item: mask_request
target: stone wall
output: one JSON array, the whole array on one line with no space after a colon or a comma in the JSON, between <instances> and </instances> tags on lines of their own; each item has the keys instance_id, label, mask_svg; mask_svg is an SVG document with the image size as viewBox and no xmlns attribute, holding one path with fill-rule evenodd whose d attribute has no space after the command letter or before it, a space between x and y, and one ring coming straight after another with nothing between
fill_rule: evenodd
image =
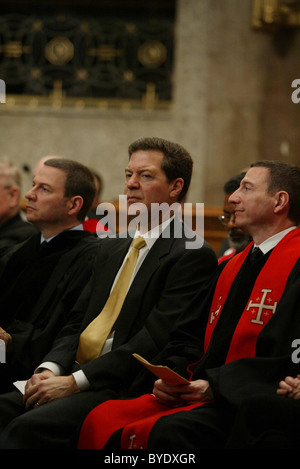
<instances>
[{"instance_id":1,"label":"stone wall","mask_svg":"<svg viewBox=\"0 0 300 469\"><path fill-rule=\"evenodd\" d=\"M270 34L254 30L251 25L251 0L178 0L176 15L174 88L174 99L171 109L158 111L126 110L88 110L52 109L38 110L12 108L0 103L0 124L1 154L8 156L20 166L27 163L33 168L40 157L53 154L58 154L81 161L102 173L105 183L103 199L114 200L123 192L124 174L123 170L127 161L127 146L134 140L143 136L158 136L179 142L191 152L195 162L194 177L187 201L202 202L208 205L222 205L223 198L222 187L225 180L257 159L264 158L283 159L299 163L299 142L300 106L291 102L291 84L293 79L300 78L300 64L299 57L300 35L298 30L293 33ZM24 174L24 189L31 185L30 177Z\"/></svg>"}]
</instances>

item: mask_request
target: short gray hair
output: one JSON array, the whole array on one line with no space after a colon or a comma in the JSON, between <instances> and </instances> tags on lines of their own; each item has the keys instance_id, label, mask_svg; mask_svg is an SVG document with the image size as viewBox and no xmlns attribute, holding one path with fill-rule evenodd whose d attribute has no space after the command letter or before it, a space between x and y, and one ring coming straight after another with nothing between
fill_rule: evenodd
<instances>
[{"instance_id":1,"label":"short gray hair","mask_svg":"<svg viewBox=\"0 0 300 469\"><path fill-rule=\"evenodd\" d=\"M0 158L0 180L3 179L6 181L2 184L5 186L17 186L20 190L21 188L21 174L18 168L6 158Z\"/></svg>"}]
</instances>

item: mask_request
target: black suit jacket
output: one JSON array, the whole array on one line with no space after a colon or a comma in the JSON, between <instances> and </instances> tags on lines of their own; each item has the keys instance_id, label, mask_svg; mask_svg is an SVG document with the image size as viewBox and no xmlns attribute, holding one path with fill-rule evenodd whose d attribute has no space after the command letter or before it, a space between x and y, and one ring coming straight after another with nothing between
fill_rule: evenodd
<instances>
[{"instance_id":1,"label":"black suit jacket","mask_svg":"<svg viewBox=\"0 0 300 469\"><path fill-rule=\"evenodd\" d=\"M157 239L144 261L132 283L115 326L115 333L112 351L88 363L81 366L93 389L98 390L109 388L126 392L142 367L131 355L135 352L150 360L165 346L169 339L172 328L176 327L177 320L183 315L189 315L189 307L195 295L202 288L205 296L204 285L216 268L217 262L215 254L209 245L198 237L194 239L198 244L198 249L187 249L186 243L191 240L191 233L181 222L174 227L174 221L171 225L171 236L167 238L161 237ZM77 309L86 311L81 330L85 328L99 313L104 305L110 292L113 282L133 239L129 238L108 238L101 241L95 262L94 273L89 289L83 294L77 305ZM51 351L44 359L60 364L67 373L76 369L74 365L79 334L63 331L62 337L59 338Z\"/></svg>"}]
</instances>

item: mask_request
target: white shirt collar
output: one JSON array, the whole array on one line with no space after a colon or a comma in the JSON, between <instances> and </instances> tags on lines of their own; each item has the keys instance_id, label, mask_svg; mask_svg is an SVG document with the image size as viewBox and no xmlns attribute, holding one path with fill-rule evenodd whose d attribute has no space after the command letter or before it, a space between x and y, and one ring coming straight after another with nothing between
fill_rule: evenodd
<instances>
[{"instance_id":1,"label":"white shirt collar","mask_svg":"<svg viewBox=\"0 0 300 469\"><path fill-rule=\"evenodd\" d=\"M83 230L83 226L84 225L81 224L77 225L73 227L66 231L71 231L75 230L77 231L81 231ZM55 238L58 235L55 235L47 239L46 240L42 234L41 235L41 239L40 241L41 243L45 241L48 242Z\"/></svg>"},{"instance_id":2,"label":"white shirt collar","mask_svg":"<svg viewBox=\"0 0 300 469\"><path fill-rule=\"evenodd\" d=\"M274 235L263 242L259 245L258 246L262 251L265 255L269 250L273 249L286 234L297 227L293 226ZM254 245L255 248L258 245Z\"/></svg>"},{"instance_id":3,"label":"white shirt collar","mask_svg":"<svg viewBox=\"0 0 300 469\"><path fill-rule=\"evenodd\" d=\"M171 222L173 220L174 216L172 216L172 217L165 221L159 225L156 226L147 232L142 234L143 233L140 233L138 229L136 231L134 237L135 238L139 236L143 237L145 239L148 249L149 249L154 245L155 241L159 238L161 234Z\"/></svg>"}]
</instances>

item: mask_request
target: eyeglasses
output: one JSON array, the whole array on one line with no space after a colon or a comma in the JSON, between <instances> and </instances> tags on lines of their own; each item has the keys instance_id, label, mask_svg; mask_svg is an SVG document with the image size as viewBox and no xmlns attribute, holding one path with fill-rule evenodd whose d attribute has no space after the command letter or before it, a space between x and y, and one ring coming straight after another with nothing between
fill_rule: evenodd
<instances>
[{"instance_id":1,"label":"eyeglasses","mask_svg":"<svg viewBox=\"0 0 300 469\"><path fill-rule=\"evenodd\" d=\"M234 224L235 220L235 213L233 212L229 215L223 215L218 217L218 219L223 225L227 225L231 220Z\"/></svg>"}]
</instances>

